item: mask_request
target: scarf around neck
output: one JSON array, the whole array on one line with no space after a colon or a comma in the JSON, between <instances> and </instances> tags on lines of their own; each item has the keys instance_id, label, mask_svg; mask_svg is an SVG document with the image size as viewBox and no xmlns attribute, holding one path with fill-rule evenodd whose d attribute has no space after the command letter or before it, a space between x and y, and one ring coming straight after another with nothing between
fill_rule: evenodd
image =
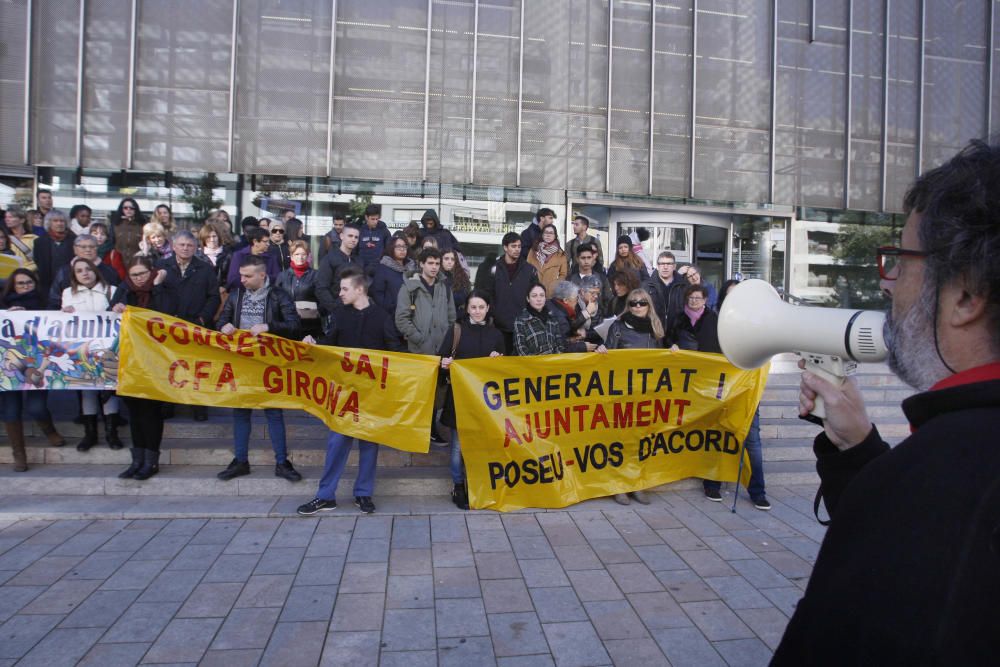
<instances>
[{"instance_id":1,"label":"scarf around neck","mask_svg":"<svg viewBox=\"0 0 1000 667\"><path fill-rule=\"evenodd\" d=\"M560 250L558 242L546 243L541 240L538 244L536 251L536 257L541 264L545 264L548 259L553 255Z\"/></svg>"},{"instance_id":2,"label":"scarf around neck","mask_svg":"<svg viewBox=\"0 0 1000 667\"><path fill-rule=\"evenodd\" d=\"M653 331L651 322L649 318L642 318L637 316L630 312L626 312L621 318L625 324L625 325L634 330L644 333L652 335Z\"/></svg>"},{"instance_id":3,"label":"scarf around neck","mask_svg":"<svg viewBox=\"0 0 1000 667\"><path fill-rule=\"evenodd\" d=\"M136 305L143 308L148 308L151 301L152 292L154 287L155 272L153 272L143 286L139 286L134 283L128 275L126 274L125 283L129 291L135 294Z\"/></svg>"},{"instance_id":4,"label":"scarf around neck","mask_svg":"<svg viewBox=\"0 0 1000 667\"><path fill-rule=\"evenodd\" d=\"M698 321L704 314L705 310L705 306L703 306L697 310L693 309L686 305L685 304L684 311L690 321L692 326L695 326Z\"/></svg>"},{"instance_id":5,"label":"scarf around neck","mask_svg":"<svg viewBox=\"0 0 1000 667\"><path fill-rule=\"evenodd\" d=\"M301 279L310 268L310 264L308 260L301 264L296 264L293 260L290 265L296 276L296 277Z\"/></svg>"}]
</instances>

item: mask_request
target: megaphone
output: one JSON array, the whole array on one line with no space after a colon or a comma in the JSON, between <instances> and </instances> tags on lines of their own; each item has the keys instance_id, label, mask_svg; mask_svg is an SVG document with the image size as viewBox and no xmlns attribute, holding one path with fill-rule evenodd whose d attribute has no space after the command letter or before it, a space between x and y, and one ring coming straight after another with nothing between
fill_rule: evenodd
<instances>
[{"instance_id":1,"label":"megaphone","mask_svg":"<svg viewBox=\"0 0 1000 667\"><path fill-rule=\"evenodd\" d=\"M757 368L765 364L776 354L793 351L805 360L807 370L835 384L842 384L845 378L855 370L858 362L881 362L889 355L883 334L885 314L875 311L795 306L785 303L770 284L762 280L752 279L738 284L726 295L718 321L718 339L723 353L732 364L743 369ZM818 396L812 414L821 419L826 416Z\"/></svg>"}]
</instances>

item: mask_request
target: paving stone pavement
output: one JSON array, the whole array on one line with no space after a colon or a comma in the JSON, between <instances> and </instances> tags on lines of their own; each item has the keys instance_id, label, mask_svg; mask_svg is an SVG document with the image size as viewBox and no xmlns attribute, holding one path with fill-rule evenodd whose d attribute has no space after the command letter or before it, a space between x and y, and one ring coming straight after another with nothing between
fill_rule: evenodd
<instances>
[{"instance_id":1,"label":"paving stone pavement","mask_svg":"<svg viewBox=\"0 0 1000 667\"><path fill-rule=\"evenodd\" d=\"M622 507L602 498L564 510L509 513L439 511L363 516L344 508L318 517L0 520L0 665L220 664L225 665L407 665L553 665L562 666L635 665L766 665L804 588L824 532L812 516L813 486L769 487L773 512L759 512L741 497L735 513L691 490L654 492L652 505Z\"/></svg>"}]
</instances>

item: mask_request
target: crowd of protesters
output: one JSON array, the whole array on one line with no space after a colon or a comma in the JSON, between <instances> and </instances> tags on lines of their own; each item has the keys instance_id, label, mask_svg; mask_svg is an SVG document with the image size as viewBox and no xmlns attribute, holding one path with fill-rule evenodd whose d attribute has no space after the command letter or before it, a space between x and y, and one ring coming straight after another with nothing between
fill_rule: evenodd
<instances>
[{"instance_id":1,"label":"crowd of protesters","mask_svg":"<svg viewBox=\"0 0 1000 667\"><path fill-rule=\"evenodd\" d=\"M662 251L650 262L642 250L643 232L618 238L608 266L599 240L589 233L589 219L578 215L572 222L573 238L561 244L553 210L542 207L524 231L504 235L497 255L479 266L474 285L459 242L430 208L417 225L392 233L373 204L355 224L339 214L319 245L322 256L315 262L302 223L289 212L279 220L243 218L234 237L234 222L222 209L209 216L195 233L177 229L170 207L161 203L148 217L132 197L123 198L106 223L94 221L90 207L77 204L66 214L52 206L51 192L40 190L35 211L7 210L0 225L0 254L12 256L19 266L8 278L0 296L0 308L76 312L124 311L127 305L145 307L227 333L240 329L326 345L419 353L442 357L433 439L451 446L452 500L468 510L468 491L447 371L455 359L508 355L528 356L568 352L601 353L614 349L674 349L719 353L716 311L735 281L728 281L718 293L694 265L679 266L674 253ZM97 445L101 420L109 448L123 448L117 428L130 425L132 463L118 477L143 481L158 473L164 420L173 416L173 404L124 397L131 420L121 418L119 399L113 392L79 391L80 417L85 432L77 447L82 453ZM65 446L47 408L47 391L0 391L0 405L17 472L27 470L23 413L38 424L52 446ZM298 508L302 515L336 508L336 487L355 439L331 431L324 470L315 499ZM250 474L249 447L252 409L232 409L234 458L217 478L226 481ZM266 407L267 428L275 457L275 475L293 483L303 479L288 456L283 410ZM353 492L356 505L366 514L376 510L373 501L378 445L359 440L359 470ZM770 509L764 493L758 414L746 441L754 474L748 489L757 508ZM618 503L649 502L642 492L615 495ZM720 502L719 482L705 480L705 496ZM209 418L204 407L194 407L193 418L201 422Z\"/></svg>"}]
</instances>

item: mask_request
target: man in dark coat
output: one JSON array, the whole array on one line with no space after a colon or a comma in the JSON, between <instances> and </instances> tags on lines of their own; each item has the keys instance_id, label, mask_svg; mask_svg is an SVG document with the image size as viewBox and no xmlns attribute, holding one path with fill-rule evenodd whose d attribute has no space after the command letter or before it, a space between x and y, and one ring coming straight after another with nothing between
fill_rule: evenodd
<instances>
[{"instance_id":1,"label":"man in dark coat","mask_svg":"<svg viewBox=\"0 0 1000 667\"><path fill-rule=\"evenodd\" d=\"M68 220L66 214L57 209L51 209L45 216L45 227L47 234L36 239L33 248L33 254L37 267L37 273L39 280L38 290L42 294L46 294L53 284L60 269L68 265L69 261L74 257L73 243L76 237L74 233L68 229Z\"/></svg>"},{"instance_id":2,"label":"man in dark coat","mask_svg":"<svg viewBox=\"0 0 1000 667\"><path fill-rule=\"evenodd\" d=\"M536 269L521 258L523 248L521 238L516 232L509 232L501 239L504 253L492 267L482 267L490 272L490 276L484 280L484 288L490 294L493 307L494 323L504 336L507 354L512 354L514 350L513 338L514 324L517 317L525 308L527 296L533 286L539 282Z\"/></svg>"},{"instance_id":3,"label":"man in dark coat","mask_svg":"<svg viewBox=\"0 0 1000 667\"><path fill-rule=\"evenodd\" d=\"M438 248L442 253L451 250L461 251L458 241L451 231L442 227L439 217L435 209L427 209L421 219L422 230L421 235L422 240L429 238L435 239Z\"/></svg>"},{"instance_id":4,"label":"man in dark coat","mask_svg":"<svg viewBox=\"0 0 1000 667\"><path fill-rule=\"evenodd\" d=\"M806 372L801 380L800 412L812 411L817 395L823 399L826 416L824 430L814 442L822 493L831 521L808 585L773 659L774 665L830 665L995 664L1000 650L1000 457L996 431L1000 418L1000 215L1000 147L974 142L950 161L920 177L904 199L908 215L898 248L878 249L882 286L893 302L886 328L891 367L902 380L922 391L902 403L914 433L891 450L868 419L860 391L852 380L838 387Z\"/></svg>"},{"instance_id":5,"label":"man in dark coat","mask_svg":"<svg viewBox=\"0 0 1000 667\"><path fill-rule=\"evenodd\" d=\"M362 268L360 261L355 252L360 236L360 230L354 226L345 226L340 234L340 246L332 249L323 257L317 270L316 287L316 295L320 311L325 316L331 316L341 303L339 298L340 274L349 267Z\"/></svg>"},{"instance_id":6,"label":"man in dark coat","mask_svg":"<svg viewBox=\"0 0 1000 667\"><path fill-rule=\"evenodd\" d=\"M521 233L520 237L523 255L527 256L535 244L540 238L542 234L542 229L549 224L554 224L556 217L555 212L549 208L540 208L537 212L535 217Z\"/></svg>"},{"instance_id":7,"label":"man in dark coat","mask_svg":"<svg viewBox=\"0 0 1000 667\"><path fill-rule=\"evenodd\" d=\"M665 331L669 331L674 326L676 318L683 314L684 302L684 292L689 284L684 277L676 271L676 258L670 251L663 251L657 256L656 273L646 281L644 287L650 295L657 313L663 322Z\"/></svg>"},{"instance_id":8,"label":"man in dark coat","mask_svg":"<svg viewBox=\"0 0 1000 667\"><path fill-rule=\"evenodd\" d=\"M372 204L367 207L365 213L365 223L361 226L358 247L358 255L365 272L369 276L373 275L380 261L386 245L392 236L385 222L380 219L380 206Z\"/></svg>"}]
</instances>

